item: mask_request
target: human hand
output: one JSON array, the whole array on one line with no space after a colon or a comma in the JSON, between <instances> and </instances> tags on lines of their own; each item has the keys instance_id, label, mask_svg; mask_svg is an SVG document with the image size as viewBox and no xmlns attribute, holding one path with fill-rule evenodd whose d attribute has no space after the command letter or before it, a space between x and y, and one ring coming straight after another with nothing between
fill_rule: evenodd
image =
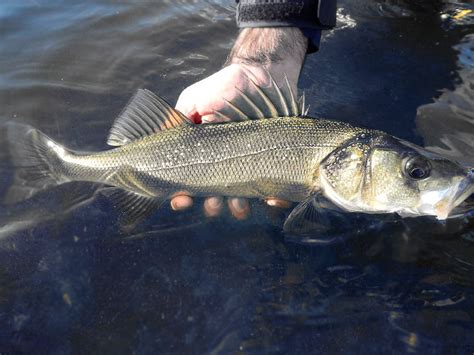
<instances>
[{"instance_id":1,"label":"human hand","mask_svg":"<svg viewBox=\"0 0 474 355\"><path fill-rule=\"evenodd\" d=\"M222 111L226 106L226 100L232 102L236 97L240 96L240 91L246 94L250 97L257 95L255 87L251 81L262 87L269 87L271 83L269 72L279 87L284 86L285 74L288 78L288 81L293 91L296 92L299 69L297 73L293 73L294 69L290 70L292 62L265 66L257 65L251 65L243 63L234 63L227 66L210 76L184 89L179 97L175 108L190 118L196 123L213 123L226 121L223 117L215 114L215 111Z\"/></svg>"},{"instance_id":2,"label":"human hand","mask_svg":"<svg viewBox=\"0 0 474 355\"><path fill-rule=\"evenodd\" d=\"M230 56L230 64L214 74L186 88L181 94L176 105L177 109L197 123L204 123L221 122L225 120L222 116L217 115L214 111L220 111L225 108L226 103L224 99L231 101L243 92L249 96L256 95L256 90L251 81L262 87L267 87L271 85L270 75L281 88L287 76L291 89L296 92L297 83L306 50L306 42L298 48L300 53L290 50L296 41L293 37L300 36L299 30L290 28L280 29L266 29L247 29L242 31ZM248 200L241 198L228 198L228 207L234 217L238 219L245 219L250 211ZM219 215L224 206L223 199L219 197L208 197L204 203L204 210L206 215L211 217ZM183 210L192 206L193 202L192 198L183 191L175 194L171 201L171 207L175 210ZM248 43L260 42L273 44L271 50L278 51L279 57L274 53L266 53L267 48L248 48ZM265 200L269 206L288 208L291 204L287 201L270 197ZM290 40L282 51L272 40L272 35L274 40L285 39ZM252 52L258 51L259 58L264 54L268 55L266 59L259 62L252 57Z\"/></svg>"}]
</instances>

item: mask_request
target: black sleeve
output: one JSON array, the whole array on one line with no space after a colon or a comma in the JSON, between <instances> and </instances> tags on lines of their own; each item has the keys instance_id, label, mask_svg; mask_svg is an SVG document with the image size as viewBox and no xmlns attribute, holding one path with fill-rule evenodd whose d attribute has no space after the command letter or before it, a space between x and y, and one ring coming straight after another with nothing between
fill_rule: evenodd
<instances>
[{"instance_id":1,"label":"black sleeve","mask_svg":"<svg viewBox=\"0 0 474 355\"><path fill-rule=\"evenodd\" d=\"M336 0L236 0L238 4L237 7L237 23L238 27L266 27L289 26L304 28L320 29L321 30L333 28L336 23L336 13L337 5Z\"/></svg>"}]
</instances>

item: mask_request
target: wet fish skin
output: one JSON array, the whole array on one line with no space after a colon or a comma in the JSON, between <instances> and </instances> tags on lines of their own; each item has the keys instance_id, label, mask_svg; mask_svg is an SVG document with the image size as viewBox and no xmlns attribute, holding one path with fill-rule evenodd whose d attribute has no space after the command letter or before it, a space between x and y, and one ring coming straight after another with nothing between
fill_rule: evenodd
<instances>
[{"instance_id":1,"label":"wet fish skin","mask_svg":"<svg viewBox=\"0 0 474 355\"><path fill-rule=\"evenodd\" d=\"M8 130L12 156L28 183L44 186L72 181L87 181L112 186L105 193L130 216L130 222L144 216L178 191L185 191L194 196L222 195L255 198L275 197L300 203L289 216L285 226L302 226L304 220L317 218L314 212L321 195L343 211L371 213L397 213L403 216L432 215L445 220L451 211L474 191L474 179L472 171L453 161L379 131L355 127L342 122L304 117L305 107L299 107L287 82L287 92L283 93L274 83L273 95L254 84L260 98L250 104L255 116L267 113L264 119L252 119L237 102L228 106L242 121L219 124L195 125L159 97L146 90L139 90L115 122L107 143L118 148L92 154L73 151L63 147L32 127L12 124ZM262 112L257 105L258 100L265 108ZM251 98L242 96L246 103Z\"/></svg>"},{"instance_id":2,"label":"wet fish skin","mask_svg":"<svg viewBox=\"0 0 474 355\"><path fill-rule=\"evenodd\" d=\"M307 196L309 191L319 188L318 181L313 179L320 161L343 142L362 132L369 132L368 130L357 128L341 122L292 117L278 119L249 121L210 125L183 126L161 132L118 148L103 152L89 155L68 151L57 150L60 158L53 167L59 181L87 181L103 183L120 187L139 193L146 191L149 195L168 198L175 192L184 190L195 196L221 195L264 198L270 196L297 202Z\"/></svg>"}]
</instances>

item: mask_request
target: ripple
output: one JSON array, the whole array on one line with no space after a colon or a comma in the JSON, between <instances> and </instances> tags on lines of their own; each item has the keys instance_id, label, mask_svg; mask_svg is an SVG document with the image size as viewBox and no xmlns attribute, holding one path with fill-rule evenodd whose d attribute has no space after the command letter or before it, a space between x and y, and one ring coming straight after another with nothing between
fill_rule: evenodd
<instances>
[{"instance_id":1,"label":"ripple","mask_svg":"<svg viewBox=\"0 0 474 355\"><path fill-rule=\"evenodd\" d=\"M178 66L184 63L184 60L180 58L168 58L164 60L166 61L165 62L170 64L174 66Z\"/></svg>"},{"instance_id":2,"label":"ripple","mask_svg":"<svg viewBox=\"0 0 474 355\"><path fill-rule=\"evenodd\" d=\"M204 73L207 70L204 68L192 68L188 70L180 71L179 73L183 75L198 76Z\"/></svg>"},{"instance_id":3,"label":"ripple","mask_svg":"<svg viewBox=\"0 0 474 355\"><path fill-rule=\"evenodd\" d=\"M198 53L192 53L188 55L187 58L191 59L204 60L209 60L209 57L205 55Z\"/></svg>"}]
</instances>

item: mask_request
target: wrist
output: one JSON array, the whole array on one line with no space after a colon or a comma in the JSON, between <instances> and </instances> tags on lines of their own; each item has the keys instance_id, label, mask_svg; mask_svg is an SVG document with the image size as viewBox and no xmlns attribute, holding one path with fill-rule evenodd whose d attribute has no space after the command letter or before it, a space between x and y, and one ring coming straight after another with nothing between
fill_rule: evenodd
<instances>
[{"instance_id":1,"label":"wrist","mask_svg":"<svg viewBox=\"0 0 474 355\"><path fill-rule=\"evenodd\" d=\"M261 73L269 72L279 85L283 83L285 74L290 82L296 85L302 65L303 65L308 44L308 40L298 28L292 27L272 27L268 28L246 28L241 31L231 51L227 60L227 65L240 65L259 78L268 76Z\"/></svg>"},{"instance_id":2,"label":"wrist","mask_svg":"<svg viewBox=\"0 0 474 355\"><path fill-rule=\"evenodd\" d=\"M237 39L227 59L227 63L242 63L254 65L263 65L276 62L289 60L303 62L309 42L300 29L293 27L257 27L255 28L245 28L241 30Z\"/></svg>"}]
</instances>

